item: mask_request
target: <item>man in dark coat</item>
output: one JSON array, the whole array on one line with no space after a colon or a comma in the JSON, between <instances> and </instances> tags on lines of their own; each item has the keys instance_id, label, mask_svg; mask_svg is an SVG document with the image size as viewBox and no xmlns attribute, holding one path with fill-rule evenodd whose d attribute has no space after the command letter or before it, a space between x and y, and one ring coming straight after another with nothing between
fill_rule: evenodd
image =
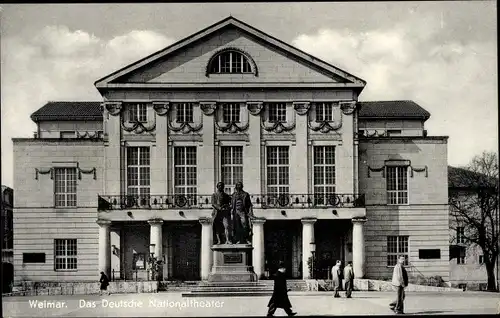
<instances>
[{"instance_id":1,"label":"man in dark coat","mask_svg":"<svg viewBox=\"0 0 500 318\"><path fill-rule=\"evenodd\" d=\"M286 312L288 316L293 316L298 313L292 311L291 308L292 306L288 297L288 291L286 279L285 274L286 269L284 263L280 263L279 268L274 277L274 287L272 296L268 304L269 309L267 315L268 317L273 316L277 308L282 308Z\"/></svg>"},{"instance_id":2,"label":"man in dark coat","mask_svg":"<svg viewBox=\"0 0 500 318\"><path fill-rule=\"evenodd\" d=\"M109 279L105 273L104 272L100 272L101 276L99 281L100 283L100 294L107 293L108 295L110 294L107 290L107 288L109 284Z\"/></svg>"},{"instance_id":3,"label":"man in dark coat","mask_svg":"<svg viewBox=\"0 0 500 318\"><path fill-rule=\"evenodd\" d=\"M225 237L224 241L226 244L231 243L231 237L229 231L229 225L231 218L231 209L230 211L231 198L228 194L224 192L225 185L222 181L217 184L217 191L212 195L212 199L213 213L212 212L213 223L217 239L217 244L222 244L221 236Z\"/></svg>"},{"instance_id":4,"label":"man in dark coat","mask_svg":"<svg viewBox=\"0 0 500 318\"><path fill-rule=\"evenodd\" d=\"M353 263L349 261L347 265L344 269L345 291L346 289L346 298L351 298L354 282L354 274L352 264Z\"/></svg>"}]
</instances>

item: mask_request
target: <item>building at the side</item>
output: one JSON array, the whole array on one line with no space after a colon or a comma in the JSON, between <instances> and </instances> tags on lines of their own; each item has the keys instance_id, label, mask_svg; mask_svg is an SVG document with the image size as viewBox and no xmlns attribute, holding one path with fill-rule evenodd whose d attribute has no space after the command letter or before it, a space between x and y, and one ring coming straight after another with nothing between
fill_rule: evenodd
<instances>
[{"instance_id":1,"label":"building at the side","mask_svg":"<svg viewBox=\"0 0 500 318\"><path fill-rule=\"evenodd\" d=\"M151 252L165 261L161 276L166 280L204 280L210 272L213 239L211 196L218 181L223 181L229 194L239 180L251 197L254 212L252 265L259 276L264 278L281 261L286 262L290 278L326 278L329 267L338 259L353 262L356 277L389 278L398 255L404 255L412 272L425 276L439 276L449 281L449 224L447 198L447 137L428 136L424 124L431 114L412 101L357 101L366 83L353 75L305 53L234 18L230 17L95 82L103 101L89 102L49 102L31 115L37 126L36 138L14 139L15 214L14 257L16 280L53 281L94 281L102 269L116 279L148 279L147 260ZM314 255L314 272L308 265L308 259Z\"/></svg>"},{"instance_id":2,"label":"building at the side","mask_svg":"<svg viewBox=\"0 0 500 318\"><path fill-rule=\"evenodd\" d=\"M14 273L13 268L13 209L14 193L12 188L2 185L1 188L1 213L2 225L1 229L2 243L2 291L6 293L10 291Z\"/></svg>"}]
</instances>

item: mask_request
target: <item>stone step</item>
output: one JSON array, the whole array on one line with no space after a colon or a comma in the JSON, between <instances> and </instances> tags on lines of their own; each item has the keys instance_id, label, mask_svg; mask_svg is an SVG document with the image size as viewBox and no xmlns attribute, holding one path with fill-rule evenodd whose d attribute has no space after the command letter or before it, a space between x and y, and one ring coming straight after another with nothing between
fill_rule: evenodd
<instances>
[{"instance_id":1,"label":"stone step","mask_svg":"<svg viewBox=\"0 0 500 318\"><path fill-rule=\"evenodd\" d=\"M265 287L270 285L259 282L242 282L232 281L228 281L226 282L203 282L198 285L200 287L212 287L216 286L225 287L233 286L238 287L248 287L261 286Z\"/></svg>"},{"instance_id":2,"label":"stone step","mask_svg":"<svg viewBox=\"0 0 500 318\"><path fill-rule=\"evenodd\" d=\"M228 292L224 291L205 291L201 292L194 292L182 293L182 297L237 297L258 296L270 296L272 295L272 291L232 291Z\"/></svg>"},{"instance_id":3,"label":"stone step","mask_svg":"<svg viewBox=\"0 0 500 318\"><path fill-rule=\"evenodd\" d=\"M219 286L215 287L201 287L191 289L192 292L230 292L249 291L247 292L254 291L272 291L274 287L270 286L248 286L244 287L234 286L228 286L224 287Z\"/></svg>"}]
</instances>

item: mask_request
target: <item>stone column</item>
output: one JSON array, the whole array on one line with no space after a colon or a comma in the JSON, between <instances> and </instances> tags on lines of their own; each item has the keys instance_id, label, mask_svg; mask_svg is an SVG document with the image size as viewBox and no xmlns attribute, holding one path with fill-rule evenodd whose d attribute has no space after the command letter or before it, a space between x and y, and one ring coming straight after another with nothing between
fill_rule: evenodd
<instances>
[{"instance_id":1,"label":"stone column","mask_svg":"<svg viewBox=\"0 0 500 318\"><path fill-rule=\"evenodd\" d=\"M311 245L314 241L315 237L314 236L314 223L318 220L315 218L305 218L301 220L303 225L302 234L302 271L303 279L310 279L311 275L308 264L308 259L312 256Z\"/></svg>"},{"instance_id":2,"label":"stone column","mask_svg":"<svg viewBox=\"0 0 500 318\"><path fill-rule=\"evenodd\" d=\"M150 225L150 244L155 244L154 251L154 255L157 259L158 260L162 260L163 258L163 253L162 249L163 245L162 234L162 230L163 220L161 219L153 219L148 221ZM158 275L160 275L159 279L163 278L162 277L162 270L158 271ZM148 245L148 249L149 251L149 247Z\"/></svg>"},{"instance_id":3,"label":"stone column","mask_svg":"<svg viewBox=\"0 0 500 318\"><path fill-rule=\"evenodd\" d=\"M363 278L365 274L365 248L363 228L366 221L366 218L353 218L352 221L353 225L352 234L352 252L353 266L354 274L355 278Z\"/></svg>"},{"instance_id":4,"label":"stone column","mask_svg":"<svg viewBox=\"0 0 500 318\"><path fill-rule=\"evenodd\" d=\"M262 218L252 219L252 227L253 235L252 239L253 251L252 253L253 269L259 280L264 274L265 270L264 265L265 267L264 252L264 224L266 219Z\"/></svg>"},{"instance_id":5,"label":"stone column","mask_svg":"<svg viewBox=\"0 0 500 318\"><path fill-rule=\"evenodd\" d=\"M211 270L212 264L212 253L211 251L213 234L212 231L212 219L207 217L198 219L202 226L201 233L201 244L200 275L202 280L207 280L209 276Z\"/></svg>"},{"instance_id":6,"label":"stone column","mask_svg":"<svg viewBox=\"0 0 500 318\"><path fill-rule=\"evenodd\" d=\"M97 224L99 225L99 249L98 256L99 272L104 272L110 279L111 269L111 256L110 233L110 229L111 221L107 220L97 220Z\"/></svg>"}]
</instances>

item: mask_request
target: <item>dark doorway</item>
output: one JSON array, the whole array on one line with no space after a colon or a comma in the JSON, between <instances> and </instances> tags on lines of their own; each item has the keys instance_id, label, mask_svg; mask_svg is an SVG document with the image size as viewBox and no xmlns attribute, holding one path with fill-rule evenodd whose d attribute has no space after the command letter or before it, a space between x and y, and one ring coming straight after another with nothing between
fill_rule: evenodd
<instances>
[{"instance_id":1,"label":"dark doorway","mask_svg":"<svg viewBox=\"0 0 500 318\"><path fill-rule=\"evenodd\" d=\"M181 224L176 224L172 226L173 236L173 269L172 278L185 281L196 280L200 280L200 263L201 241L201 225L197 222L186 222Z\"/></svg>"},{"instance_id":2,"label":"dark doorway","mask_svg":"<svg viewBox=\"0 0 500 318\"><path fill-rule=\"evenodd\" d=\"M292 275L292 249L293 235L297 235L298 233L295 229L295 222L291 221L278 221L268 220L264 225L265 249L266 271L267 269L272 276L277 270L280 262L284 262L286 267L286 276L291 279Z\"/></svg>"},{"instance_id":3,"label":"dark doorway","mask_svg":"<svg viewBox=\"0 0 500 318\"><path fill-rule=\"evenodd\" d=\"M341 260L344 264L345 259L344 246L344 239L350 225L348 220L318 220L315 225L316 261L314 275L315 278L321 279L325 279L329 277L329 272L335 264L337 260Z\"/></svg>"}]
</instances>

